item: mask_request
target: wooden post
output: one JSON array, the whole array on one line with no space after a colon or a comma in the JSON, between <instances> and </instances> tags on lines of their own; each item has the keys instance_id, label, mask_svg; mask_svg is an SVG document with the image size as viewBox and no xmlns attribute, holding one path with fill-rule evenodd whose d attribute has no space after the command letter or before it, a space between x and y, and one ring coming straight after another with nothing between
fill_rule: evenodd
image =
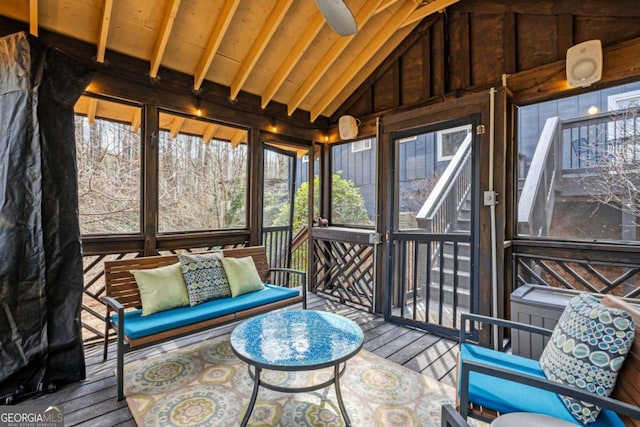
<instances>
[{"instance_id":1,"label":"wooden post","mask_svg":"<svg viewBox=\"0 0 640 427\"><path fill-rule=\"evenodd\" d=\"M142 176L143 199L142 202L142 214L144 241L144 256L149 256L157 254L158 206L158 153L159 131L159 120L158 109L156 105L145 104L144 109L144 126L142 150L143 171Z\"/></svg>"},{"instance_id":2,"label":"wooden post","mask_svg":"<svg viewBox=\"0 0 640 427\"><path fill-rule=\"evenodd\" d=\"M320 160L320 193L319 197L320 205L320 216L329 220L331 224L331 194L332 180L331 157L331 146L327 144L322 144Z\"/></svg>"},{"instance_id":3,"label":"wooden post","mask_svg":"<svg viewBox=\"0 0 640 427\"><path fill-rule=\"evenodd\" d=\"M261 244L262 226L263 185L262 184L264 161L264 155L262 145L260 138L260 130L256 128L250 128L248 132L248 171L249 173L247 185L248 194L247 198L248 204L247 214L249 223L248 224L250 232L249 245L253 246Z\"/></svg>"}]
</instances>

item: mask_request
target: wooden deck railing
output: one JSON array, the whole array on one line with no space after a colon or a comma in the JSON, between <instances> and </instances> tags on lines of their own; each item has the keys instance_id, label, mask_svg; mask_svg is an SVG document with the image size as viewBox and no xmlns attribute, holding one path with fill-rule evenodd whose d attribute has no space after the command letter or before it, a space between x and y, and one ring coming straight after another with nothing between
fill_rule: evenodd
<instances>
[{"instance_id":1,"label":"wooden deck railing","mask_svg":"<svg viewBox=\"0 0 640 427\"><path fill-rule=\"evenodd\" d=\"M290 268L303 271L307 271L308 231L308 226L304 225L291 239L289 238L290 226L273 226L263 228L263 243L267 249L267 255L270 265L274 267L285 268ZM291 275L282 274L282 279L295 281L290 286L299 286L300 277L290 277Z\"/></svg>"},{"instance_id":2,"label":"wooden deck railing","mask_svg":"<svg viewBox=\"0 0 640 427\"><path fill-rule=\"evenodd\" d=\"M558 117L550 117L546 122L537 144L522 190L518 204L518 234L533 236L547 235L549 228L555 200L555 188L557 177L557 157L560 138Z\"/></svg>"},{"instance_id":3,"label":"wooden deck railing","mask_svg":"<svg viewBox=\"0 0 640 427\"><path fill-rule=\"evenodd\" d=\"M471 147L472 135L468 134L453 158L449 163L418 213L416 217L418 227L432 233L446 233L456 228L457 215L468 197L471 187Z\"/></svg>"},{"instance_id":4,"label":"wooden deck railing","mask_svg":"<svg viewBox=\"0 0 640 427\"><path fill-rule=\"evenodd\" d=\"M368 242L371 231L330 227L321 228L313 228L312 233L315 265L314 266L314 278L311 282L313 287L311 291L324 294L343 303L352 305L370 312L374 312L374 278L375 274L374 245Z\"/></svg>"},{"instance_id":5,"label":"wooden deck railing","mask_svg":"<svg viewBox=\"0 0 640 427\"><path fill-rule=\"evenodd\" d=\"M602 294L612 294L620 296L636 298L640 297L640 253L632 247L610 244L574 243L543 241L513 241L514 274L513 281L515 288L524 284L530 283Z\"/></svg>"}]
</instances>

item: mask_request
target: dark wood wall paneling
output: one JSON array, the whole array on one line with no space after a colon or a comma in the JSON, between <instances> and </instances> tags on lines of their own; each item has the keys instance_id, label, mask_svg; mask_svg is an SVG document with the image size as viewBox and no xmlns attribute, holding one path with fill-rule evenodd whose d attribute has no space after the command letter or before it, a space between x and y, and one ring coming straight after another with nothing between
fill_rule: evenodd
<instances>
[{"instance_id":1,"label":"dark wood wall paneling","mask_svg":"<svg viewBox=\"0 0 640 427\"><path fill-rule=\"evenodd\" d=\"M448 26L447 30L449 43L448 48L449 55L448 62L449 66L447 74L448 80L447 92L455 92L462 90L471 86L470 29L470 25L469 20L471 16L467 13L454 13L448 15Z\"/></svg>"},{"instance_id":2,"label":"dark wood wall paneling","mask_svg":"<svg viewBox=\"0 0 640 427\"><path fill-rule=\"evenodd\" d=\"M400 106L399 105L399 81L398 62L394 62L392 65L373 86L373 110L385 110Z\"/></svg>"},{"instance_id":3,"label":"dark wood wall paneling","mask_svg":"<svg viewBox=\"0 0 640 427\"><path fill-rule=\"evenodd\" d=\"M517 15L516 19L517 67L517 71L531 69L537 66L552 62L560 58L557 47L558 34L557 23L557 17L552 15L542 15L534 14L532 15Z\"/></svg>"},{"instance_id":4,"label":"dark wood wall paneling","mask_svg":"<svg viewBox=\"0 0 640 427\"><path fill-rule=\"evenodd\" d=\"M636 0L623 0L616 2L558 0L513 0L508 2L497 0L464 0L448 8L446 12L427 17L394 52L329 119L333 126L341 115L348 114L361 118L367 130L375 130L365 122L375 117L415 108L500 85L503 74L510 75L509 86L517 103L528 103L557 96L559 92L568 90L564 73L564 60L567 48L577 43L596 38L601 39L605 49L624 44L640 36L640 9ZM627 56L604 62L608 74L601 84L640 77L640 73ZM331 128L331 141L337 140L337 133Z\"/></svg>"},{"instance_id":5,"label":"dark wood wall paneling","mask_svg":"<svg viewBox=\"0 0 640 427\"><path fill-rule=\"evenodd\" d=\"M496 83L496 71L505 66L505 57L507 56L503 40L505 32L504 27L509 23L504 21L504 15L500 14L485 14L474 16L471 21L470 32L470 41L483 40L483 43L474 43L470 53L470 74L471 80L468 86L473 86ZM513 27L509 30L513 32ZM456 31L453 27L451 31Z\"/></svg>"},{"instance_id":6,"label":"dark wood wall paneling","mask_svg":"<svg viewBox=\"0 0 640 427\"><path fill-rule=\"evenodd\" d=\"M424 65L428 62L424 60L425 51L423 51L425 46L424 43L417 43L399 60L400 76L402 84L399 86L400 94L399 100L403 103L413 104L420 101L425 95L423 92L425 87L429 87L427 78L428 74L425 75L425 70L427 73L430 69ZM428 40L428 35L424 38Z\"/></svg>"}]
</instances>

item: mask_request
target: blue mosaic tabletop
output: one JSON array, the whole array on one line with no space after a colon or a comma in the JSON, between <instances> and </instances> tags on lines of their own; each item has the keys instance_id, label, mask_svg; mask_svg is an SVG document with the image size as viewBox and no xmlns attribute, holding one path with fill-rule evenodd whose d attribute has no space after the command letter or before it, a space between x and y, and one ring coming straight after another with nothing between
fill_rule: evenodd
<instances>
[{"instance_id":1,"label":"blue mosaic tabletop","mask_svg":"<svg viewBox=\"0 0 640 427\"><path fill-rule=\"evenodd\" d=\"M231 345L238 356L245 361L265 367L310 369L331 365L348 359L361 349L363 341L363 333L359 326L347 318L332 313L309 310L287 310L262 315L246 320L235 328L231 335Z\"/></svg>"}]
</instances>

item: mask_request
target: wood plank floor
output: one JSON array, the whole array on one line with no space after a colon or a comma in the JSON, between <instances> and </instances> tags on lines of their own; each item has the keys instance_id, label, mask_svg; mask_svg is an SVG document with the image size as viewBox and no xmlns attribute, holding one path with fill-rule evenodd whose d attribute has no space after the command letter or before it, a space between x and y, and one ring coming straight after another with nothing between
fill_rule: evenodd
<instances>
[{"instance_id":1,"label":"wood plank floor","mask_svg":"<svg viewBox=\"0 0 640 427\"><path fill-rule=\"evenodd\" d=\"M381 316L370 314L310 293L307 308L332 312L345 316L360 325L364 332L365 338L364 348L380 356L450 385L454 384L457 353L457 342L420 331L385 322ZM135 426L125 401L118 401L116 397L116 383L114 375L115 363L115 345L111 345L107 361L102 361L102 346L97 346L86 349L87 378L83 381L63 386L54 393L44 394L19 403L26 404L61 405L64 411L66 426ZM190 345L208 339L230 333L236 325L232 324L125 355L125 364L131 361Z\"/></svg>"}]
</instances>

